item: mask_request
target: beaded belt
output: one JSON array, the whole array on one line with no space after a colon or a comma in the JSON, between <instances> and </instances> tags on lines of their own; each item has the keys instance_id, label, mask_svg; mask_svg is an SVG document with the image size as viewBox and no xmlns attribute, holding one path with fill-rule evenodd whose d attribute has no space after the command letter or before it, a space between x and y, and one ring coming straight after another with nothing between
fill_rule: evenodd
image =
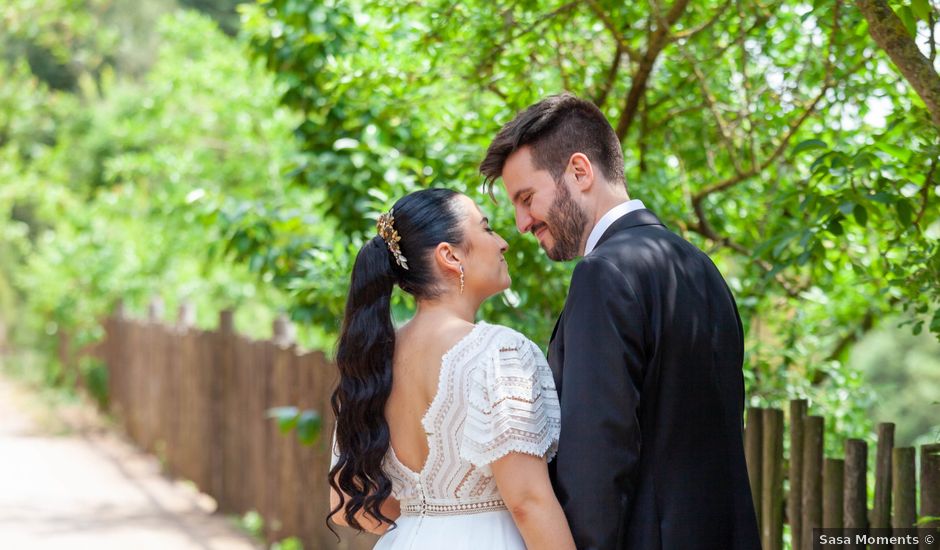
<instances>
[{"instance_id":1,"label":"beaded belt","mask_svg":"<svg viewBox=\"0 0 940 550\"><path fill-rule=\"evenodd\" d=\"M402 503L401 508L401 512L403 516L448 516L480 513L503 510L507 510L505 503L500 499L486 501L456 504L432 504L424 502L416 502Z\"/></svg>"}]
</instances>

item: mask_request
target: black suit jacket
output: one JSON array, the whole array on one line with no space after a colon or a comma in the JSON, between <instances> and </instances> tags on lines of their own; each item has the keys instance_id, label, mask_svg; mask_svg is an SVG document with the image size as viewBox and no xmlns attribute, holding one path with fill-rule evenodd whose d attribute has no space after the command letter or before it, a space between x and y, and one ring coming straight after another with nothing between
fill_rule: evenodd
<instances>
[{"instance_id":1,"label":"black suit jacket","mask_svg":"<svg viewBox=\"0 0 940 550\"><path fill-rule=\"evenodd\" d=\"M596 248L578 263L573 273L569 293L549 346L549 358L561 404L561 433L557 457L549 464L552 481L580 550L649 549L753 550L761 548L743 449L743 331L732 294L716 267L702 251L670 231L647 209L627 213L607 229Z\"/></svg>"}]
</instances>

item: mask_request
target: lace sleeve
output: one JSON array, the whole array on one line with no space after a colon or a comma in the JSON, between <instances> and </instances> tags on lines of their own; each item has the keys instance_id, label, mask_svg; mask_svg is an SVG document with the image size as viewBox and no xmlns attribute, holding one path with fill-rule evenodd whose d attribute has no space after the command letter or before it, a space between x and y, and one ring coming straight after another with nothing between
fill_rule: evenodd
<instances>
[{"instance_id":1,"label":"lace sleeve","mask_svg":"<svg viewBox=\"0 0 940 550\"><path fill-rule=\"evenodd\" d=\"M511 452L531 454L550 460L555 454L560 431L560 415L559 404L551 372L541 350L530 341L519 335L500 342L491 354L487 354L485 363L472 373L469 390L469 406L463 434L461 457L477 467L484 467Z\"/></svg>"}]
</instances>

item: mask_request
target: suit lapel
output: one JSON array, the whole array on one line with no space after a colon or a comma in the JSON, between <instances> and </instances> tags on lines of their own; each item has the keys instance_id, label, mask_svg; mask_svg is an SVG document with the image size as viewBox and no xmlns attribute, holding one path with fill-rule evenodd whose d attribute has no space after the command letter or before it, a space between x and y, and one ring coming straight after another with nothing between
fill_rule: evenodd
<instances>
[{"instance_id":1,"label":"suit lapel","mask_svg":"<svg viewBox=\"0 0 940 550\"><path fill-rule=\"evenodd\" d=\"M663 226L662 222L649 209L641 209L629 213L616 220L604 233L597 243L595 250L605 241L618 232L634 227L656 225ZM555 342L560 332L564 332L563 322L565 311L564 307L554 326L548 346L548 362L554 376L557 391L560 397L562 390L562 374L565 351L561 342ZM571 290L569 286L569 296Z\"/></svg>"}]
</instances>

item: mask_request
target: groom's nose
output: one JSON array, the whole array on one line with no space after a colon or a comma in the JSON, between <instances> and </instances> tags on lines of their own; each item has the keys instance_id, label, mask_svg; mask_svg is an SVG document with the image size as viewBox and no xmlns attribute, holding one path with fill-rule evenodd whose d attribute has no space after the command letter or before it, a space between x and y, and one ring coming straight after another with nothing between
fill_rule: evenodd
<instances>
[{"instance_id":1,"label":"groom's nose","mask_svg":"<svg viewBox=\"0 0 940 550\"><path fill-rule=\"evenodd\" d=\"M521 234L524 234L530 230L534 221L527 209L517 208L515 217L516 221L516 227Z\"/></svg>"}]
</instances>

